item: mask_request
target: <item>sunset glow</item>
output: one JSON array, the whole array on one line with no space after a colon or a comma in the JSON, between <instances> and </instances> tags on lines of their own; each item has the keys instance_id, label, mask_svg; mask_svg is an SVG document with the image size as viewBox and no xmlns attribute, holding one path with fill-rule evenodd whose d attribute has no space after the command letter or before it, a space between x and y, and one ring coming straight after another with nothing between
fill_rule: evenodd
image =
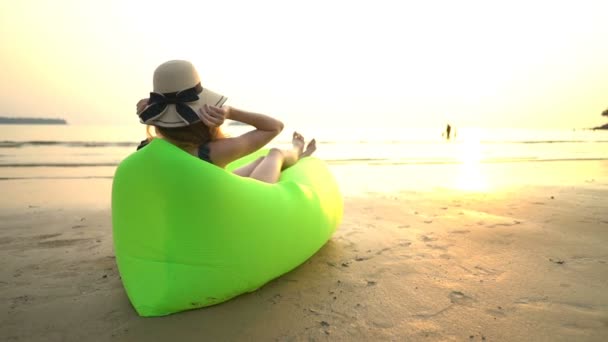
<instances>
[{"instance_id":1,"label":"sunset glow","mask_svg":"<svg viewBox=\"0 0 608 342\"><path fill-rule=\"evenodd\" d=\"M189 59L197 65L204 83L228 96L229 104L275 114L292 123L316 121L325 125L356 124L360 126L404 125L437 126L449 121L458 126L529 127L583 127L595 124L606 105L605 96L608 92L608 47L605 43L608 29L604 14L608 12L608 3L599 1L563 2L547 1L498 3L485 1L379 2L310 2L300 5L277 1L248 2L240 1L202 2L198 1L148 2L144 5L135 1L38 1L0 2L0 62L4 69L0 87L2 101L1 114L19 116L61 116L74 123L132 123L134 103L151 91L151 75L157 65L169 59ZM36 89L36 99L30 98L32 86Z\"/></svg>"}]
</instances>

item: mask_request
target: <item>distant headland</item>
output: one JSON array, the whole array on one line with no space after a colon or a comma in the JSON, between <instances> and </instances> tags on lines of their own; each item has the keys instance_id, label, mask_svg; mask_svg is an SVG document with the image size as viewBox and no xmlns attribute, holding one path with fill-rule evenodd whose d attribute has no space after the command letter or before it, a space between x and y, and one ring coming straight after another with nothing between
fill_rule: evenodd
<instances>
[{"instance_id":1,"label":"distant headland","mask_svg":"<svg viewBox=\"0 0 608 342\"><path fill-rule=\"evenodd\" d=\"M0 124L9 125L67 125L67 121L63 119L57 118L43 118L21 117L6 117L0 116Z\"/></svg>"},{"instance_id":2,"label":"distant headland","mask_svg":"<svg viewBox=\"0 0 608 342\"><path fill-rule=\"evenodd\" d=\"M592 128L594 129L592 130L599 130L597 129L604 130L608 130L608 124L604 124L604 125ZM602 116L608 117L608 108L601 113L601 117Z\"/></svg>"},{"instance_id":3,"label":"distant headland","mask_svg":"<svg viewBox=\"0 0 608 342\"><path fill-rule=\"evenodd\" d=\"M608 124L606 124L601 126L595 127L594 126L593 130L608 130Z\"/></svg>"},{"instance_id":4,"label":"distant headland","mask_svg":"<svg viewBox=\"0 0 608 342\"><path fill-rule=\"evenodd\" d=\"M606 124L604 125L591 128L594 130L599 129L608 129L608 124ZM605 108L607 109L602 112L602 116L608 117L608 108Z\"/></svg>"}]
</instances>

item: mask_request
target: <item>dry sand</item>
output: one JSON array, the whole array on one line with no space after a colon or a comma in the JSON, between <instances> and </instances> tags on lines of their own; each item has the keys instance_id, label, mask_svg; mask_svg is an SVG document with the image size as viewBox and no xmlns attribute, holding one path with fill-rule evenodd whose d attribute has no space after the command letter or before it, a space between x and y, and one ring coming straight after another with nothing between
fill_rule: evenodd
<instances>
[{"instance_id":1,"label":"dry sand","mask_svg":"<svg viewBox=\"0 0 608 342\"><path fill-rule=\"evenodd\" d=\"M344 222L329 242L312 259L257 291L216 306L157 318L139 318L130 305L122 287L113 256L109 196L111 179L68 180L29 180L1 182L3 197L0 201L0 291L2 307L0 340L7 341L315 341L608 341L608 171L593 178L579 176L578 184L512 185L486 194L443 189L355 194L346 193ZM606 170L607 163L601 162L599 170Z\"/></svg>"}]
</instances>

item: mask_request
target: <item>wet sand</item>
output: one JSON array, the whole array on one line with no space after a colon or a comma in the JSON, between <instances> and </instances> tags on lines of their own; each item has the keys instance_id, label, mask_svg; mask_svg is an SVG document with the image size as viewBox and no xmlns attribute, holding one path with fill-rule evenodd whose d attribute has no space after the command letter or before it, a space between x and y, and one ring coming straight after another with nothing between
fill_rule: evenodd
<instances>
[{"instance_id":1,"label":"wet sand","mask_svg":"<svg viewBox=\"0 0 608 342\"><path fill-rule=\"evenodd\" d=\"M0 201L0 341L78 341L201 340L325 341L418 340L438 341L606 341L608 337L608 175L606 162L594 162L596 173L577 176L556 172L571 181L548 180L511 182L494 191L469 191L446 188L428 188L411 181L395 191L374 191L368 182L365 191L354 191L354 184L362 179L342 180L345 196L345 219L333 237L316 255L295 270L271 282L259 290L212 307L156 318L139 318L126 297L116 267L112 244L110 202L111 179L62 179L2 181L3 197ZM555 164L532 165L499 166L505 175L534 173L522 171L530 167L554 169ZM336 168L340 180L345 170Z\"/></svg>"}]
</instances>

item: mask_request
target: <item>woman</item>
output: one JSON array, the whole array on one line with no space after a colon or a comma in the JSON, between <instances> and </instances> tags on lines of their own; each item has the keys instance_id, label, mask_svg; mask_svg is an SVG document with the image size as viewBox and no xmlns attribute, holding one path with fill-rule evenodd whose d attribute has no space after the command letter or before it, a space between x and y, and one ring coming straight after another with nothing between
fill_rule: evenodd
<instances>
[{"instance_id":1,"label":"woman","mask_svg":"<svg viewBox=\"0 0 608 342\"><path fill-rule=\"evenodd\" d=\"M156 135L189 153L222 168L231 162L256 151L267 144L283 130L283 123L266 115L249 112L229 107L222 107L226 98L201 86L200 79L193 65L186 61L169 61L158 67L154 74L154 90L149 98L140 100L137 104L137 113L142 123L155 127ZM314 139L304 149L305 141L299 133L293 132L292 149L270 149L267 155L234 171L238 175L252 178L269 183L277 183L282 170L295 164L299 159L311 155L316 149L316 143ZM251 125L256 129L236 137L224 137L220 129L225 119L229 119ZM138 149L146 145L152 138L148 130L148 139L142 142Z\"/></svg>"}]
</instances>

